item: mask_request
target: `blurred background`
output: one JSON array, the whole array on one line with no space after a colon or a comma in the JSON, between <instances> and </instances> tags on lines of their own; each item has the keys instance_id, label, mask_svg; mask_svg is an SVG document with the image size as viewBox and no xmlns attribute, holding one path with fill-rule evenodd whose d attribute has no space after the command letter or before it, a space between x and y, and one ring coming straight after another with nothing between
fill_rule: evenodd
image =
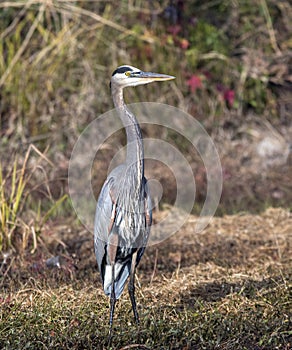
<instances>
[{"instance_id":1,"label":"blurred background","mask_svg":"<svg viewBox=\"0 0 292 350\"><path fill-rule=\"evenodd\" d=\"M169 104L186 111L201 123L215 142L221 159L224 179L222 198L216 215L244 212L259 213L271 206L291 208L292 192L291 151L292 117L292 10L289 0L197 1L120 1L117 9L117 1L28 0L24 1L1 1L0 6L0 206L0 251L5 252L12 249L35 252L39 243L58 226L64 229L73 221L78 225L68 194L67 172L70 155L79 135L89 123L101 114L113 108L109 86L112 71L119 65L130 64L143 70L163 73L177 76L173 82L129 89L124 94L128 102L149 101ZM205 198L206 176L204 167L192 146L183 138L170 131L148 126L142 129L144 136L162 138L178 147L191 164L196 181L197 195L193 213L198 213ZM97 157L94 167L99 176L93 176L92 182L97 195L106 176L109 163L114 155L125 143L125 134L121 132L114 135ZM164 189L160 210L174 202L175 179L164 169L163 164L156 163L147 173L161 182Z\"/></svg>"}]
</instances>

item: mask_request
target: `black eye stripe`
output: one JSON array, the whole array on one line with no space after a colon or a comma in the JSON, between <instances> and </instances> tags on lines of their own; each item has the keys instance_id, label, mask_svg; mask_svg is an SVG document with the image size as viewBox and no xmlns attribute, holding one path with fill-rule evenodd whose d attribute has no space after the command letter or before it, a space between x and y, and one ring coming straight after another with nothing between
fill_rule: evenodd
<instances>
[{"instance_id":1,"label":"black eye stripe","mask_svg":"<svg viewBox=\"0 0 292 350\"><path fill-rule=\"evenodd\" d=\"M116 74L120 74L124 73L128 71L133 71L133 69L129 67L125 66L123 66L118 68L113 72L112 76L114 76Z\"/></svg>"}]
</instances>

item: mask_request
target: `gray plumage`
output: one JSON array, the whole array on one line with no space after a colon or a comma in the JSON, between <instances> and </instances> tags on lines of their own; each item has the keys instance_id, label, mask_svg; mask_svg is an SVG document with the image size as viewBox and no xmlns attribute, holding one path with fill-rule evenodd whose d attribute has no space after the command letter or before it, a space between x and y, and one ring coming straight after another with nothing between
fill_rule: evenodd
<instances>
[{"instance_id":1,"label":"gray plumage","mask_svg":"<svg viewBox=\"0 0 292 350\"><path fill-rule=\"evenodd\" d=\"M125 183L130 183L128 173L130 172L127 164L118 167L111 172L102 188L97 204L95 219L95 248L96 256L105 294L110 296L111 290L111 263L107 254L108 236L113 232L117 234L119 239L115 263L115 287L116 299L119 298L123 290L127 279L130 273L133 252L137 251L137 255L136 266L137 266L144 252L148 240L152 218L151 210L149 210L149 223L146 222L145 213L145 199L150 209L151 207L151 201L150 197L147 193L147 184L144 176L139 189L134 188L138 186L136 181L132 181L129 189ZM112 197L116 199L116 211L112 229L110 233L106 230L110 225L111 218L113 207L113 201ZM128 200L124 206L120 198L127 198ZM140 191L134 194L134 190Z\"/></svg>"}]
</instances>

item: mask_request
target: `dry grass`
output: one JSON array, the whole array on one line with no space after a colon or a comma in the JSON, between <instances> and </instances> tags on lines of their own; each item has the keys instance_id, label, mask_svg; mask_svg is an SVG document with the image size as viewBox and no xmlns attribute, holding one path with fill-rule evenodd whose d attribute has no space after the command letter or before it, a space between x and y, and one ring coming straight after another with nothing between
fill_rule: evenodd
<instances>
[{"instance_id":1,"label":"dry grass","mask_svg":"<svg viewBox=\"0 0 292 350\"><path fill-rule=\"evenodd\" d=\"M282 209L270 209L261 215L238 215L215 218L203 233L195 236L193 230L196 217L191 217L180 232L158 246L149 247L139 266L138 279L141 286L137 292L138 305L141 317L141 324L138 329L133 322L130 303L126 291L122 296L117 308L114 326L114 334L111 348L120 349L287 349L291 348L291 302L289 296L291 265L291 213ZM64 232L65 227L59 227L59 238L65 240L66 246L63 250L63 263L60 269L47 269L43 261L51 255L44 252L42 258L36 256L22 272L13 266L5 277L4 290L1 297L2 305L0 331L0 342L3 349L21 348L38 349L102 349L107 347L108 318L109 314L108 299L103 295L97 273L90 235L84 231ZM156 213L156 220L166 213ZM55 252L57 243L52 242L51 246ZM85 242L77 246L78 238ZM74 252L76 267L72 262Z\"/></svg>"},{"instance_id":2,"label":"dry grass","mask_svg":"<svg viewBox=\"0 0 292 350\"><path fill-rule=\"evenodd\" d=\"M224 184L220 214L258 211L260 215L240 214L215 219L201 235L193 235L196 218L192 217L179 233L157 246L149 247L140 264L138 277L141 285L137 292L141 321L139 330L133 323L129 300L125 292L118 304L112 349L286 349L291 348L291 303L289 297L291 265L291 216L287 209L263 209L269 206L291 207L291 153L289 158L291 134L291 73L291 4L287 1L261 0L251 5L249 1L185 2L185 8L175 8L183 19L176 25L164 15L170 1L143 2L122 1L118 12L114 1L30 1L1 1L0 6L0 131L1 165L4 174L8 174L13 154L17 154L17 168L21 169L28 148L34 147L47 157L46 162L38 163L38 157L30 157L30 165L37 168L27 185L27 201L21 203L22 210L17 212L17 232L24 245L13 242L14 252L4 251L0 269L1 306L0 321L0 348L7 349L101 349L107 347L108 317L108 300L101 291L94 254L91 234L79 227L66 200L62 203L60 215L56 218L51 213L67 194L67 169L72 149L81 131L97 116L112 108L108 83L112 71L120 64L130 63L146 70L159 71L177 76L175 83L144 89L127 90L126 101L155 101L180 107L202 122L218 147L223 166ZM204 199L206 174L194 149L182 138L171 134L165 141L174 142L190 162L196 179L199 205ZM94 188L99 189L110 159L124 141L123 136L110 141L109 152L97 155L98 180L93 179ZM165 202L173 203L174 185L169 175L157 168L152 175L165 184ZM46 259L60 255L60 268L46 268ZM192 92L187 81L193 76L201 81L202 87ZM166 135L153 127L143 131L149 137L159 138ZM230 104L223 95L225 90L234 93L234 103ZM276 151L271 154L262 153L267 143ZM7 181L1 193L13 193ZM156 220L167 212L156 213ZM33 248L32 254L26 250Z\"/></svg>"}]
</instances>

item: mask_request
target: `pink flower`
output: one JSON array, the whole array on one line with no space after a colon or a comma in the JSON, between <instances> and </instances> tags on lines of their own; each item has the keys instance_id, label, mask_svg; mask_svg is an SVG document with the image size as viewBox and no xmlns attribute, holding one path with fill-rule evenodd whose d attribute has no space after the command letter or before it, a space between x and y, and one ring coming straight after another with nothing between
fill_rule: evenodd
<instances>
[{"instance_id":1,"label":"pink flower","mask_svg":"<svg viewBox=\"0 0 292 350\"><path fill-rule=\"evenodd\" d=\"M167 28L167 32L173 35L174 36L176 36L181 30L181 26L179 25L172 25L174 26L170 26Z\"/></svg>"},{"instance_id":2,"label":"pink flower","mask_svg":"<svg viewBox=\"0 0 292 350\"><path fill-rule=\"evenodd\" d=\"M180 47L184 50L186 50L189 46L189 41L186 39L181 39L180 43Z\"/></svg>"},{"instance_id":3,"label":"pink flower","mask_svg":"<svg viewBox=\"0 0 292 350\"><path fill-rule=\"evenodd\" d=\"M235 98L235 94L234 90L226 89L228 90L225 90L223 95L224 99L227 103L229 107L232 107L234 103Z\"/></svg>"},{"instance_id":4,"label":"pink flower","mask_svg":"<svg viewBox=\"0 0 292 350\"><path fill-rule=\"evenodd\" d=\"M198 89L202 88L202 81L200 77L196 75L192 75L188 81L187 79L187 85L189 86L192 93L194 92Z\"/></svg>"}]
</instances>

